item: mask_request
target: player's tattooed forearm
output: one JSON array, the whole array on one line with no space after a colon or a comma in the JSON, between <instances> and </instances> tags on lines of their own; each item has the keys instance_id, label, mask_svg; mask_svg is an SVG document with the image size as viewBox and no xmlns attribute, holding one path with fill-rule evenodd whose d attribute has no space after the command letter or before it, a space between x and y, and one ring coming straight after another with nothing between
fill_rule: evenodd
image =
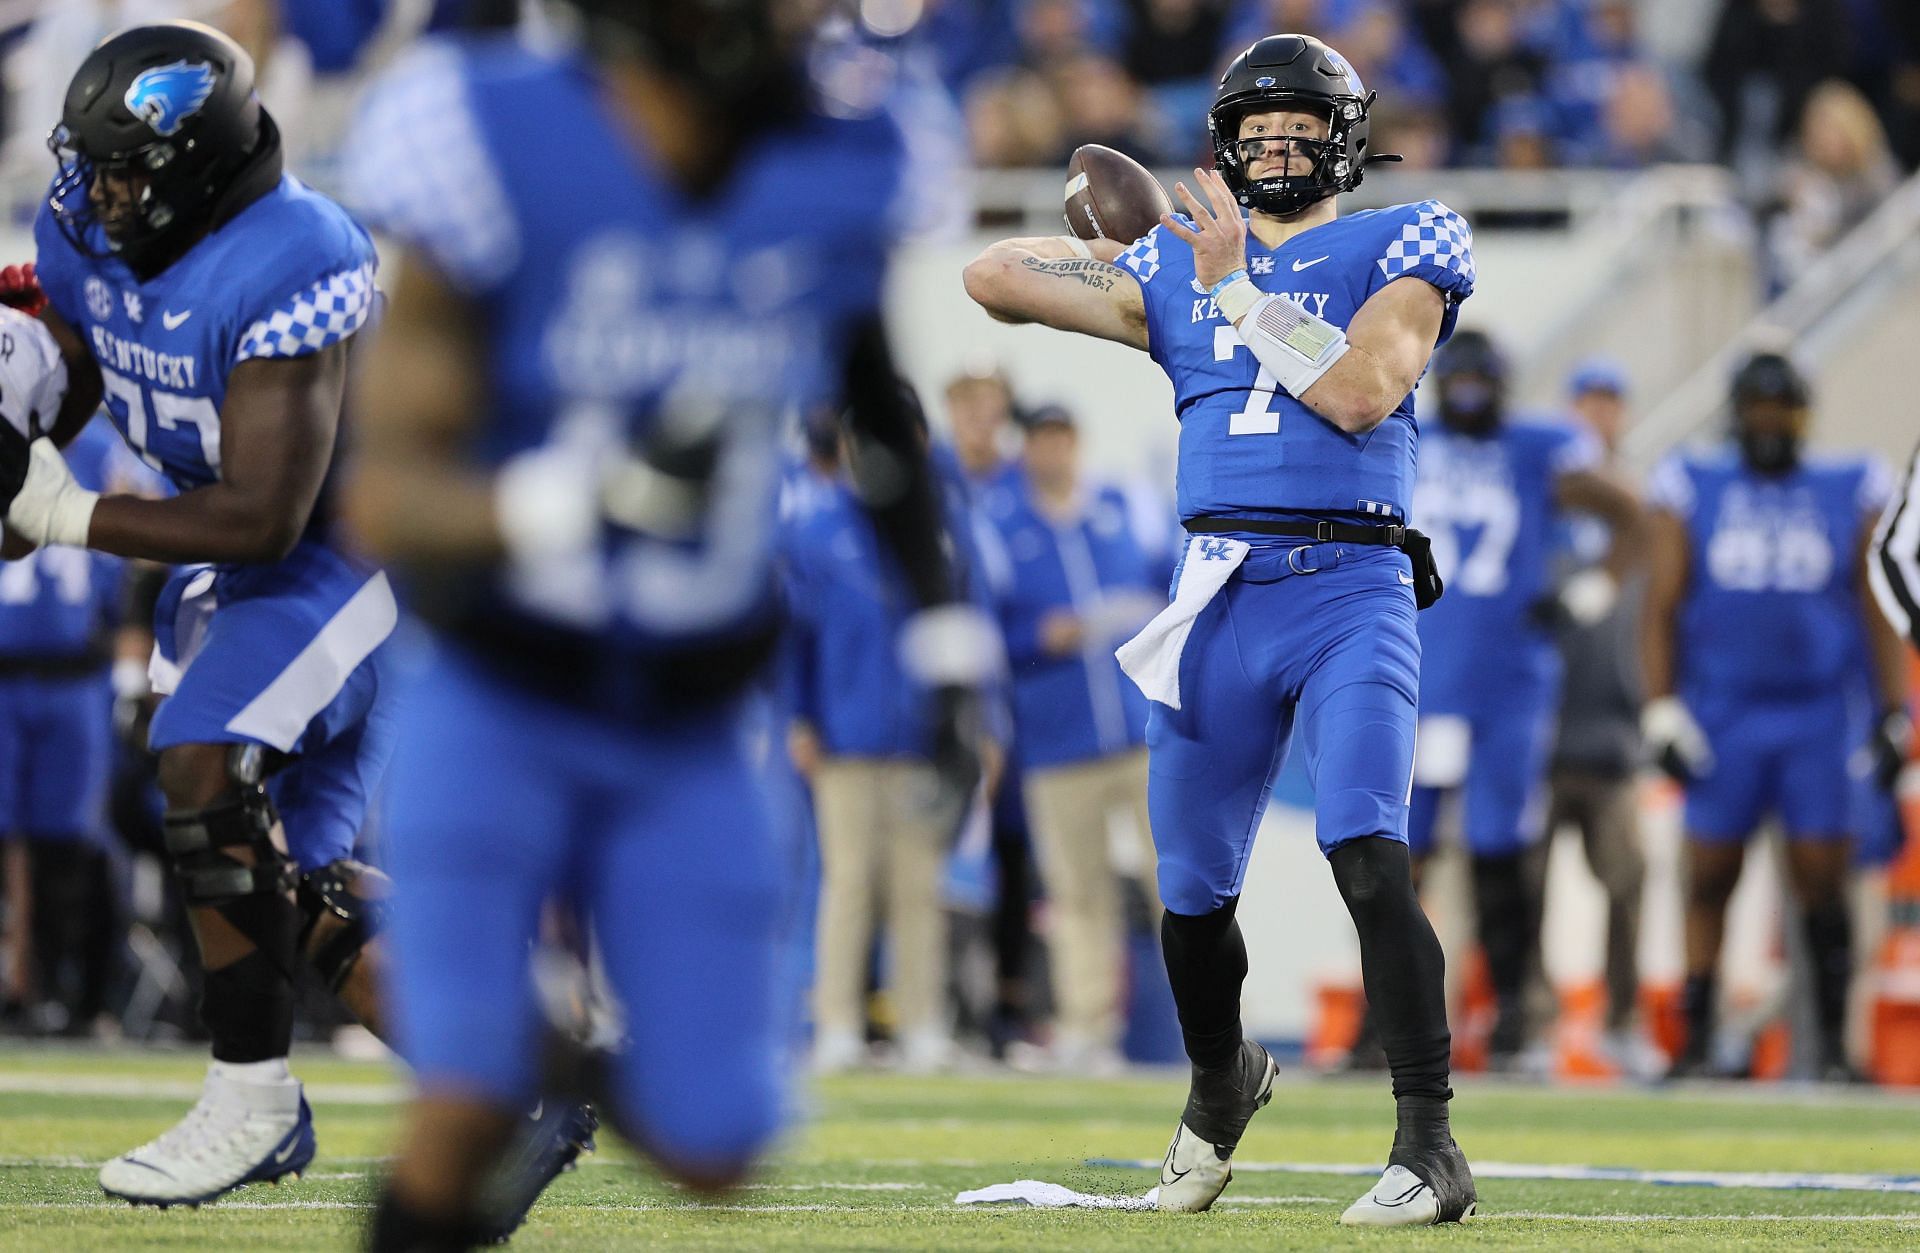
<instances>
[{"instance_id":1,"label":"player's tattooed forearm","mask_svg":"<svg viewBox=\"0 0 1920 1253\"><path fill-rule=\"evenodd\" d=\"M1028 269L1041 274L1073 279L1102 292L1113 290L1115 281L1121 273L1118 267L1100 260L1079 258L1045 259L1030 256L1022 258L1022 264Z\"/></svg>"}]
</instances>

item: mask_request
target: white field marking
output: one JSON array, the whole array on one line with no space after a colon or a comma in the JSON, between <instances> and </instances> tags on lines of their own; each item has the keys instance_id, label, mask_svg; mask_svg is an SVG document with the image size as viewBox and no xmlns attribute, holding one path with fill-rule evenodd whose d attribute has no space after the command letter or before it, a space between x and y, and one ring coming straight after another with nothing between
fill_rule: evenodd
<instances>
[{"instance_id":1,"label":"white field marking","mask_svg":"<svg viewBox=\"0 0 1920 1253\"><path fill-rule=\"evenodd\" d=\"M45 1075L0 1073L0 1094L175 1099L191 1102L198 1100L203 1090L202 1080L162 1080L132 1076L92 1075ZM411 1090L400 1084L321 1084L306 1084L305 1093L313 1104L376 1105L400 1104L408 1098Z\"/></svg>"},{"instance_id":2,"label":"white field marking","mask_svg":"<svg viewBox=\"0 0 1920 1253\"><path fill-rule=\"evenodd\" d=\"M1281 1196L1223 1197L1215 1201L1215 1205L1234 1206L1245 1206L1338 1203L1345 1199L1335 1197L1300 1195L1279 1195Z\"/></svg>"},{"instance_id":3,"label":"white field marking","mask_svg":"<svg viewBox=\"0 0 1920 1253\"><path fill-rule=\"evenodd\" d=\"M944 1190L944 1186L925 1183L894 1181L869 1182L772 1183L750 1183L738 1185L738 1191L781 1191L804 1192L819 1190L857 1192L900 1192L932 1190L937 1186Z\"/></svg>"},{"instance_id":4,"label":"white field marking","mask_svg":"<svg viewBox=\"0 0 1920 1253\"><path fill-rule=\"evenodd\" d=\"M1763 1223L1815 1223L1848 1224L1884 1223L1920 1225L1920 1214L1814 1214L1806 1215L1772 1214L1711 1215L1693 1214L1584 1214L1534 1211L1490 1212L1481 1211L1468 1221L1469 1225L1503 1220L1645 1224L1668 1222Z\"/></svg>"},{"instance_id":5,"label":"white field marking","mask_svg":"<svg viewBox=\"0 0 1920 1253\"><path fill-rule=\"evenodd\" d=\"M1542 1180L1572 1182L1616 1182L1715 1188L1746 1188L1770 1190L1843 1191L1920 1194L1920 1175L1891 1175L1833 1172L1758 1172L1626 1169L1577 1165L1542 1165L1496 1162L1474 1162L1475 1178ZM1372 1164L1245 1162L1234 1160L1235 1173L1286 1173L1373 1177L1382 1167ZM1156 1170L1161 1164L1158 1159L1088 1159L1088 1166Z\"/></svg>"}]
</instances>

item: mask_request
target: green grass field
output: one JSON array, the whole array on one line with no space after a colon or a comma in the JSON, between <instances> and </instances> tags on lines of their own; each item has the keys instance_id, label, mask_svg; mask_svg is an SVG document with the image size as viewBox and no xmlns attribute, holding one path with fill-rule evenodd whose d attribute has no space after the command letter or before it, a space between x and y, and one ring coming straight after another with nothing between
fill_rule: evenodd
<instances>
[{"instance_id":1,"label":"green grass field","mask_svg":"<svg viewBox=\"0 0 1920 1253\"><path fill-rule=\"evenodd\" d=\"M1392 1129L1382 1083L1302 1079L1286 1083L1251 1127L1237 1157L1243 1169L1214 1212L1201 1216L953 1205L956 1192L1029 1177L1090 1192L1138 1195L1154 1182L1152 1170L1087 1166L1088 1159L1158 1157L1185 1093L1173 1075L1091 1083L1029 1077L915 1079L881 1076L830 1081L813 1090L811 1115L755 1183L720 1203L701 1205L652 1179L612 1144L551 1188L512 1247L530 1249L1230 1250L1374 1245L1521 1248L1920 1248L1920 1193L1880 1190L1808 1191L1482 1177L1482 1217L1459 1229L1355 1234L1336 1226L1338 1211L1367 1185L1363 1179L1272 1166L1381 1163ZM372 1180L394 1129L401 1079L387 1066L297 1058L319 1120L320 1154L307 1178L285 1187L252 1187L210 1208L159 1212L108 1203L94 1185L96 1163L167 1126L195 1096L203 1063L196 1054L0 1049L0 1250L292 1250L353 1248ZM1464 1084L1456 1104L1456 1133L1475 1162L1624 1167L1648 1170L1910 1173L1920 1169L1920 1099L1887 1093L1737 1089L1649 1093Z\"/></svg>"}]
</instances>

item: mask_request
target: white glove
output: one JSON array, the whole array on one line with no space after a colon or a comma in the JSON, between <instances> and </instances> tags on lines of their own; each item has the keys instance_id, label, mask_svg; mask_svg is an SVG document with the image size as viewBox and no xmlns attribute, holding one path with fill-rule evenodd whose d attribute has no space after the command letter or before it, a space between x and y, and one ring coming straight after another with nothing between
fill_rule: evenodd
<instances>
[{"instance_id":1,"label":"white glove","mask_svg":"<svg viewBox=\"0 0 1920 1253\"><path fill-rule=\"evenodd\" d=\"M92 514L100 494L83 488L76 482L64 458L49 439L42 437L32 442L26 479L7 512L6 521L8 528L38 544L86 547Z\"/></svg>"},{"instance_id":2,"label":"white glove","mask_svg":"<svg viewBox=\"0 0 1920 1253\"><path fill-rule=\"evenodd\" d=\"M1715 761L1708 739L1683 702L1677 696L1664 696L1651 701L1644 707L1641 722L1642 736L1657 766L1682 783L1703 777L1714 770Z\"/></svg>"},{"instance_id":3,"label":"white glove","mask_svg":"<svg viewBox=\"0 0 1920 1253\"><path fill-rule=\"evenodd\" d=\"M1619 589L1616 580L1605 569L1594 567L1573 573L1561 586L1559 599L1568 619L1579 627L1590 628L1607 618L1617 605Z\"/></svg>"},{"instance_id":4,"label":"white glove","mask_svg":"<svg viewBox=\"0 0 1920 1253\"><path fill-rule=\"evenodd\" d=\"M495 515L504 546L512 559L536 565L543 560L580 551L590 545L599 527L600 471L590 452L568 445L538 447L509 458L498 469L494 483Z\"/></svg>"}]
</instances>

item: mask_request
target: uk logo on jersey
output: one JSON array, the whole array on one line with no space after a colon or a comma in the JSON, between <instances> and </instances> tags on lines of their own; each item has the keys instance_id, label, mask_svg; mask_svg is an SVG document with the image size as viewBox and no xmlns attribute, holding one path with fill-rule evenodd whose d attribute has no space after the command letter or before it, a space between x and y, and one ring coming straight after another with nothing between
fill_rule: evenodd
<instances>
[{"instance_id":1,"label":"uk logo on jersey","mask_svg":"<svg viewBox=\"0 0 1920 1253\"><path fill-rule=\"evenodd\" d=\"M1201 538L1199 549L1202 560L1230 560L1232 556L1232 546L1228 540L1221 538Z\"/></svg>"},{"instance_id":2,"label":"uk logo on jersey","mask_svg":"<svg viewBox=\"0 0 1920 1253\"><path fill-rule=\"evenodd\" d=\"M133 115L144 120L158 136L173 136L187 120L199 112L211 95L215 84L215 72L210 64L183 60L147 69L135 77L125 93L124 104Z\"/></svg>"}]
</instances>

